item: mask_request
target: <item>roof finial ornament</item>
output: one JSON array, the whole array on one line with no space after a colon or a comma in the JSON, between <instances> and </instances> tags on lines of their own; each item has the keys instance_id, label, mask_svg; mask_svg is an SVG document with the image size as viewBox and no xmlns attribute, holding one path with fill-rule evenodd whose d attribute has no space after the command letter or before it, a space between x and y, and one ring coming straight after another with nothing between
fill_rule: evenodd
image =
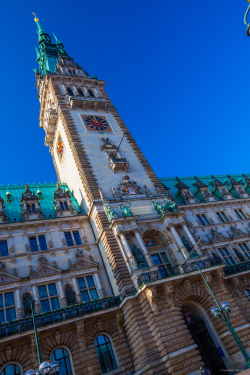
<instances>
[{"instance_id":1,"label":"roof finial ornament","mask_svg":"<svg viewBox=\"0 0 250 375\"><path fill-rule=\"evenodd\" d=\"M39 19L35 16L38 15L34 12L31 13L34 15L34 20L35 22L39 22Z\"/></svg>"}]
</instances>

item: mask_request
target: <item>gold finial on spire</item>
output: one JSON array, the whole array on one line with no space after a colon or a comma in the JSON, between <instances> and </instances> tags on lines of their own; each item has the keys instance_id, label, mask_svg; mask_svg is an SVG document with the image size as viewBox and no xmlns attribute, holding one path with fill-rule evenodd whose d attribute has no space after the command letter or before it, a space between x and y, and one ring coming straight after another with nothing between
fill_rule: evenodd
<instances>
[{"instance_id":1,"label":"gold finial on spire","mask_svg":"<svg viewBox=\"0 0 250 375\"><path fill-rule=\"evenodd\" d=\"M245 0L249 3L250 3L250 0Z\"/></svg>"},{"instance_id":2,"label":"gold finial on spire","mask_svg":"<svg viewBox=\"0 0 250 375\"><path fill-rule=\"evenodd\" d=\"M35 16L38 15L34 12L31 13L34 15L34 20L35 22L39 22L39 19ZM249 0L249 1L250 1L250 0Z\"/></svg>"}]
</instances>

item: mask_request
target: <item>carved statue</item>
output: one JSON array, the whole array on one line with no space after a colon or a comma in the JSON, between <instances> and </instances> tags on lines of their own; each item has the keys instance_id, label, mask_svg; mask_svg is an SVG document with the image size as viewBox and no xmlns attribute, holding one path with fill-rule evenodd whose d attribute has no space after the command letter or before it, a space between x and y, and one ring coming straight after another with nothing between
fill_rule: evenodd
<instances>
[{"instance_id":1,"label":"carved statue","mask_svg":"<svg viewBox=\"0 0 250 375\"><path fill-rule=\"evenodd\" d=\"M166 206L161 204L157 201L155 201L154 206L155 209L158 214L162 214L163 210L164 212L166 208Z\"/></svg>"},{"instance_id":2,"label":"carved statue","mask_svg":"<svg viewBox=\"0 0 250 375\"><path fill-rule=\"evenodd\" d=\"M184 245L187 249L190 253L192 249L189 243L185 237L186 236L182 236L182 238L181 238Z\"/></svg>"},{"instance_id":3,"label":"carved statue","mask_svg":"<svg viewBox=\"0 0 250 375\"><path fill-rule=\"evenodd\" d=\"M5 272L5 263L1 261L0 262L0 271Z\"/></svg>"},{"instance_id":4,"label":"carved statue","mask_svg":"<svg viewBox=\"0 0 250 375\"><path fill-rule=\"evenodd\" d=\"M23 302L25 314L25 316L28 316L32 314L31 304L30 301L32 301L32 298L30 294L28 293L23 293Z\"/></svg>"},{"instance_id":5,"label":"carved statue","mask_svg":"<svg viewBox=\"0 0 250 375\"><path fill-rule=\"evenodd\" d=\"M75 304L76 302L75 296L73 291L71 287L71 286L68 285L65 290L66 300L67 298L67 304L70 305Z\"/></svg>"},{"instance_id":6,"label":"carved statue","mask_svg":"<svg viewBox=\"0 0 250 375\"><path fill-rule=\"evenodd\" d=\"M111 206L108 206L107 209L106 213L109 220L110 222L113 218L117 218L118 217L117 213L113 210L112 211Z\"/></svg>"},{"instance_id":7,"label":"carved statue","mask_svg":"<svg viewBox=\"0 0 250 375\"><path fill-rule=\"evenodd\" d=\"M135 247L137 246L133 244L131 245L130 245L132 252L139 266L139 268L143 268L143 270L146 266L146 264L139 248Z\"/></svg>"},{"instance_id":8,"label":"carved statue","mask_svg":"<svg viewBox=\"0 0 250 375\"><path fill-rule=\"evenodd\" d=\"M133 215L130 208L130 203L128 200L128 204L129 206L122 205L122 207L120 204L120 208L122 213L124 217L129 217L133 216Z\"/></svg>"},{"instance_id":9,"label":"carved statue","mask_svg":"<svg viewBox=\"0 0 250 375\"><path fill-rule=\"evenodd\" d=\"M177 204L174 202L172 202L166 198L166 205L165 207L170 211L174 212L178 211Z\"/></svg>"}]
</instances>

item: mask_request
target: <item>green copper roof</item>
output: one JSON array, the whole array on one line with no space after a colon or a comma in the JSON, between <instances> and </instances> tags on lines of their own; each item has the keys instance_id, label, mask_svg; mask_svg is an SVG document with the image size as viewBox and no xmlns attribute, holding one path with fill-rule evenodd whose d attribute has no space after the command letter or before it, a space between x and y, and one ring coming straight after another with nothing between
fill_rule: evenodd
<instances>
[{"instance_id":1,"label":"green copper roof","mask_svg":"<svg viewBox=\"0 0 250 375\"><path fill-rule=\"evenodd\" d=\"M6 216L10 219L10 222L20 222L21 220L22 211L20 206L21 202L21 197L22 193L25 193L25 189L24 185L7 185L5 186L0 186L0 195L4 202L5 208L5 212ZM40 191L42 194L43 199L39 201L42 213L46 216L46 219L50 219L55 218L54 197L53 199L54 193L57 189L56 183L46 183L44 184L29 184L28 186L30 191L36 194ZM83 211L73 196L71 192L71 200L73 208L80 214L84 214ZM10 203L6 203L6 194L7 192L11 194L12 199ZM60 187L65 191L67 189L70 191L68 187L66 183L60 183Z\"/></svg>"},{"instance_id":2,"label":"green copper roof","mask_svg":"<svg viewBox=\"0 0 250 375\"><path fill-rule=\"evenodd\" d=\"M163 185L170 189L170 191L179 204L185 204L182 197L179 193L179 191L176 186L177 182L176 177L166 177L162 178L159 178ZM197 181L195 180L194 176L187 176L183 177L177 176L183 183L189 187L191 191L198 200L198 201L203 202L203 198L194 185ZM217 199L221 200L223 199L216 189L213 185L213 180L212 176L196 176L200 181L207 185L210 190ZM215 175L213 176L221 182L224 183L226 187L233 196L234 198L238 198L237 194L233 187L231 186L230 179L227 175ZM233 174L229 176L240 182L243 187L246 191L246 192L250 194L250 189L247 184L245 178L242 174ZM250 174L243 174L249 178L250 178Z\"/></svg>"}]
</instances>

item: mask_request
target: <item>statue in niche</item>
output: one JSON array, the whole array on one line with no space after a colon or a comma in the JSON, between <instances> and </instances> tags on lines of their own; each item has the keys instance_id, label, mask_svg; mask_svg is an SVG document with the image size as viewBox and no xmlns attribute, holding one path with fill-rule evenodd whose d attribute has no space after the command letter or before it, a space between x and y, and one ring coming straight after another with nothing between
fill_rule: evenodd
<instances>
[{"instance_id":1,"label":"statue in niche","mask_svg":"<svg viewBox=\"0 0 250 375\"><path fill-rule=\"evenodd\" d=\"M67 298L67 303L68 305L72 305L76 303L76 301L74 293L72 288L69 284L68 286L66 286L65 290L66 300Z\"/></svg>"},{"instance_id":2,"label":"statue in niche","mask_svg":"<svg viewBox=\"0 0 250 375\"><path fill-rule=\"evenodd\" d=\"M182 236L182 238L181 238L184 245L187 249L190 253L192 249L189 243L185 237L186 236Z\"/></svg>"},{"instance_id":3,"label":"statue in niche","mask_svg":"<svg viewBox=\"0 0 250 375\"><path fill-rule=\"evenodd\" d=\"M143 257L139 248L137 248L135 244L131 244L130 246L133 254L137 262L140 269L144 269L148 267L147 266Z\"/></svg>"},{"instance_id":4,"label":"statue in niche","mask_svg":"<svg viewBox=\"0 0 250 375\"><path fill-rule=\"evenodd\" d=\"M128 204L129 206L121 205L120 206L121 211L124 217L128 217L133 216L131 209L130 210L130 203L128 200Z\"/></svg>"},{"instance_id":5,"label":"statue in niche","mask_svg":"<svg viewBox=\"0 0 250 375\"><path fill-rule=\"evenodd\" d=\"M30 293L23 293L23 302L25 314L25 316L29 316L32 315L31 303L33 303L32 301L32 297Z\"/></svg>"}]
</instances>

